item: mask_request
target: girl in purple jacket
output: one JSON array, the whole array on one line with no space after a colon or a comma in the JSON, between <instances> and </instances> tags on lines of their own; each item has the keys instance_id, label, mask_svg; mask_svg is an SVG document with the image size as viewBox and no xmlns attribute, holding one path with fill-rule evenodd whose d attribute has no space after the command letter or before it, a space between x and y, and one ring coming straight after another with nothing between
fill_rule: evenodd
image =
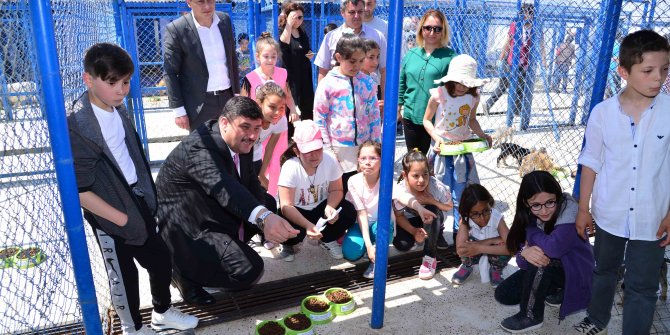
<instances>
[{"instance_id":1,"label":"girl in purple jacket","mask_svg":"<svg viewBox=\"0 0 670 335\"><path fill-rule=\"evenodd\" d=\"M559 184L551 174L545 171L534 171L523 177L517 199L515 216L506 241L509 251L516 254L516 260L520 270L508 277L496 288L495 295L496 300L505 305L519 304L520 312L503 320L500 324L502 328L512 333L525 332L542 327L545 303L550 306L560 306L559 318L586 308L590 298L594 259L591 245L579 237L575 228L575 223L578 206L577 201L567 193L563 193Z\"/></svg>"}]
</instances>

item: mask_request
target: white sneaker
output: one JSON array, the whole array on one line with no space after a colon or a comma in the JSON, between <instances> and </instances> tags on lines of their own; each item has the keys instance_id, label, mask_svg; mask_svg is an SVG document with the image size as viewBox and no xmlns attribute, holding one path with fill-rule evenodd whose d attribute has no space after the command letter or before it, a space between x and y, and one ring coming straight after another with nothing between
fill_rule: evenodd
<instances>
[{"instance_id":1,"label":"white sneaker","mask_svg":"<svg viewBox=\"0 0 670 335\"><path fill-rule=\"evenodd\" d=\"M165 313L160 314L152 310L151 324L152 328L158 330L171 329L184 330L188 329L192 329L196 327L199 321L197 317L186 314L181 312L175 308L171 307Z\"/></svg>"},{"instance_id":2,"label":"white sneaker","mask_svg":"<svg viewBox=\"0 0 670 335\"><path fill-rule=\"evenodd\" d=\"M325 250L327 250L332 258L337 259L342 259L343 257L342 248L335 239L334 241L328 242L329 243L321 242L319 243L321 247Z\"/></svg>"},{"instance_id":3,"label":"white sneaker","mask_svg":"<svg viewBox=\"0 0 670 335\"><path fill-rule=\"evenodd\" d=\"M418 275L420 279L425 280L432 279L436 271L437 259L429 256L424 256L422 261L422 265L420 266L419 273Z\"/></svg>"},{"instance_id":4,"label":"white sneaker","mask_svg":"<svg viewBox=\"0 0 670 335\"><path fill-rule=\"evenodd\" d=\"M157 333L146 325L143 325L141 329L140 327L140 330L134 331L123 331L122 335L157 335Z\"/></svg>"},{"instance_id":5,"label":"white sneaker","mask_svg":"<svg viewBox=\"0 0 670 335\"><path fill-rule=\"evenodd\" d=\"M295 260L295 252L293 246L286 245L282 245L282 250L279 255L279 258L285 261L286 262L291 262Z\"/></svg>"}]
</instances>

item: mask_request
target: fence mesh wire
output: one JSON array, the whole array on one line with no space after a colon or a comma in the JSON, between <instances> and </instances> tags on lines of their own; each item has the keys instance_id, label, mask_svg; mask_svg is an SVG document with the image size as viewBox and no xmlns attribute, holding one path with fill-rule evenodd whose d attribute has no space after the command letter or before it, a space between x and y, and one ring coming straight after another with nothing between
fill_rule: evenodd
<instances>
[{"instance_id":1,"label":"fence mesh wire","mask_svg":"<svg viewBox=\"0 0 670 335\"><path fill-rule=\"evenodd\" d=\"M429 8L436 8L445 13L453 32L452 47L460 53L468 53L479 61L478 76L490 80L482 89L477 118L488 133L500 135L502 127L514 130L501 140L530 149L544 147L552 165L563 170L556 173L564 189L569 192L575 184L570 175L575 170L593 85L606 81L606 96L614 95L624 84L616 74L617 41L612 60L598 60L605 19L601 1L556 0L537 1L530 31L531 45L525 79L516 83L520 70L499 63L508 35L520 42L524 34L510 35L510 25L522 21L519 12L520 2L512 0L486 1L433 1L405 1L401 53L414 45L419 17ZM39 77L36 67L36 50L27 0L0 1L0 125L2 137L0 153L0 333L42 332L48 327L81 321L55 178ZM167 102L162 75L162 41L166 24L189 10L184 0L148 1L125 0L122 4L123 41L136 62L143 103L132 110L148 127L145 137L150 161L160 162L186 133L175 126ZM83 91L81 64L84 50L98 41L117 42L113 5L117 0L63 0L51 2L65 100L67 105ZM500 148L475 155L482 183L490 190L510 220L520 179L519 164L511 158L499 165ZM619 38L639 29L650 28L664 35L670 34L670 0L655 1L624 1L617 34ZM231 13L235 36L249 32L253 24L258 32L274 30L276 19L272 0L255 1L256 22L249 22L249 1L217 2L218 9ZM327 23L342 24L339 1L304 1L304 29L309 35L313 51L317 52L323 37L323 29ZM106 277L97 246L89 232L88 240L102 321L106 324L109 296ZM37 246L45 257L33 254L37 266L23 268L24 262L11 262L6 255L13 246L18 252ZM611 63L607 78L595 78L597 62ZM388 20L388 0L378 0L376 15ZM500 84L511 83L495 103L485 110ZM396 160L405 152L401 133L397 141Z\"/></svg>"}]
</instances>

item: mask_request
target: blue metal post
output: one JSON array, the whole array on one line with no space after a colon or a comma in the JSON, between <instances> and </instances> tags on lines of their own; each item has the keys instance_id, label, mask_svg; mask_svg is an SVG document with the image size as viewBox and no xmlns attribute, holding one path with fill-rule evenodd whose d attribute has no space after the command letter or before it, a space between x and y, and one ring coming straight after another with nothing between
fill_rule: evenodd
<instances>
[{"instance_id":1,"label":"blue metal post","mask_svg":"<svg viewBox=\"0 0 670 335\"><path fill-rule=\"evenodd\" d=\"M150 161L151 153L149 149L148 137L145 120L140 77L141 73L139 55L136 42L137 38L133 23L134 15L127 15L125 22L125 49L129 54L135 65L135 70L130 79L130 92L126 99L126 103L130 105L128 109L132 114L135 123L135 127L142 144L148 160Z\"/></svg>"},{"instance_id":2,"label":"blue metal post","mask_svg":"<svg viewBox=\"0 0 670 335\"><path fill-rule=\"evenodd\" d=\"M112 3L114 14L114 19L116 32L117 42L121 47L126 48L126 45L124 36L124 28L122 14L122 7L125 7L125 0L113 0Z\"/></svg>"},{"instance_id":3,"label":"blue metal post","mask_svg":"<svg viewBox=\"0 0 670 335\"><path fill-rule=\"evenodd\" d=\"M606 6L605 11L605 21L603 29L602 41L598 59L599 59L594 77L597 79L592 92L589 110L590 112L596 105L602 101L605 91L606 82L603 78L607 78L614 42L616 35L622 4L622 0L608 0L603 2L602 6ZM577 170L575 182L573 190L573 196L579 198L580 191L581 165L579 165ZM585 138L582 143L582 148L585 143Z\"/></svg>"},{"instance_id":4,"label":"blue metal post","mask_svg":"<svg viewBox=\"0 0 670 335\"><path fill-rule=\"evenodd\" d=\"M383 119L382 162L380 176L380 189L378 215L379 224L377 225L376 244L381 247L376 248L375 275L373 289L371 328L379 329L383 326L388 257L389 236L391 219L391 198L393 182L397 114L394 108L388 107L397 106L398 98L399 73L403 12L403 0L391 0L389 6L389 31L387 65L387 81L385 89L385 106L388 106Z\"/></svg>"},{"instance_id":5,"label":"blue metal post","mask_svg":"<svg viewBox=\"0 0 670 335\"><path fill-rule=\"evenodd\" d=\"M65 223L75 280L78 291L78 300L81 306L83 322L87 334L102 335L102 331L90 262L81 212L66 119L66 115L55 36L51 5L49 0L30 0L31 19L34 37L34 49L37 53L38 66L41 79L42 89L50 139Z\"/></svg>"},{"instance_id":6,"label":"blue metal post","mask_svg":"<svg viewBox=\"0 0 670 335\"><path fill-rule=\"evenodd\" d=\"M655 20L654 19L656 4L656 0L652 0L651 3L650 8L648 13L648 17L646 29L653 29L655 24Z\"/></svg>"},{"instance_id":7,"label":"blue metal post","mask_svg":"<svg viewBox=\"0 0 670 335\"><path fill-rule=\"evenodd\" d=\"M279 40L278 21L279 11L279 7L277 3L277 0L272 0L272 9L273 35L278 42ZM286 65L283 66L286 67Z\"/></svg>"},{"instance_id":8,"label":"blue metal post","mask_svg":"<svg viewBox=\"0 0 670 335\"><path fill-rule=\"evenodd\" d=\"M257 28L256 24L255 15L255 7L254 0L248 0L248 17L247 21L249 32L248 31L249 39L249 46L251 55L250 60L250 67L254 68L256 67L255 60L255 47L257 32L256 28Z\"/></svg>"}]
</instances>

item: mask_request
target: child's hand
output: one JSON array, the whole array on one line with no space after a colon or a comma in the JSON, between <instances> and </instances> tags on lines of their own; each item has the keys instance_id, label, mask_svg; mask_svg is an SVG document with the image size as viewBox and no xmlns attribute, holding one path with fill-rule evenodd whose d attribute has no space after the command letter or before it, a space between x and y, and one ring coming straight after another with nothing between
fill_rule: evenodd
<instances>
[{"instance_id":1,"label":"child's hand","mask_svg":"<svg viewBox=\"0 0 670 335\"><path fill-rule=\"evenodd\" d=\"M474 243L470 241L465 241L465 243L460 243L458 246L458 255L462 257L473 257L478 255L481 254L478 249L478 244Z\"/></svg>"},{"instance_id":2,"label":"child's hand","mask_svg":"<svg viewBox=\"0 0 670 335\"><path fill-rule=\"evenodd\" d=\"M311 228L306 230L306 236L310 239L317 241L321 239L324 236L317 230L315 225L311 225L313 226Z\"/></svg>"},{"instance_id":3,"label":"child's hand","mask_svg":"<svg viewBox=\"0 0 670 335\"><path fill-rule=\"evenodd\" d=\"M492 146L492 137L490 135L486 134L485 133L484 137L486 140L488 144L488 147L491 148Z\"/></svg>"},{"instance_id":4,"label":"child's hand","mask_svg":"<svg viewBox=\"0 0 670 335\"><path fill-rule=\"evenodd\" d=\"M128 220L128 218L127 214L120 212L118 213L120 213L117 219L116 217L115 220L112 222L114 223L118 226L123 227L127 224Z\"/></svg>"},{"instance_id":5,"label":"child's hand","mask_svg":"<svg viewBox=\"0 0 670 335\"><path fill-rule=\"evenodd\" d=\"M436 215L432 212L424 207L419 205L417 211L422 220L422 222L427 224L432 222L436 217Z\"/></svg>"},{"instance_id":6,"label":"child's hand","mask_svg":"<svg viewBox=\"0 0 670 335\"><path fill-rule=\"evenodd\" d=\"M328 222L329 224L333 224L338 220L339 216L339 214L336 214L336 209L332 207L329 205L327 205L324 210L324 215L325 213L326 218L330 217L334 215L333 219L329 220Z\"/></svg>"},{"instance_id":7,"label":"child's hand","mask_svg":"<svg viewBox=\"0 0 670 335\"><path fill-rule=\"evenodd\" d=\"M264 175L259 175L258 177L261 184L267 191L268 188L269 181L268 178Z\"/></svg>"},{"instance_id":8,"label":"child's hand","mask_svg":"<svg viewBox=\"0 0 670 335\"><path fill-rule=\"evenodd\" d=\"M434 147L433 146L433 151L435 151L438 155L441 151L441 145L443 142L443 140L441 139L437 141L436 140Z\"/></svg>"},{"instance_id":9,"label":"child's hand","mask_svg":"<svg viewBox=\"0 0 670 335\"><path fill-rule=\"evenodd\" d=\"M416 243L423 243L425 240L427 236L427 232L422 228L416 228L413 235Z\"/></svg>"},{"instance_id":10,"label":"child's hand","mask_svg":"<svg viewBox=\"0 0 670 335\"><path fill-rule=\"evenodd\" d=\"M588 233L593 232L594 230L592 217L589 211L580 209L579 208L576 219L576 224L575 224L578 235L584 240L588 240Z\"/></svg>"},{"instance_id":11,"label":"child's hand","mask_svg":"<svg viewBox=\"0 0 670 335\"><path fill-rule=\"evenodd\" d=\"M367 250L367 254L370 261L374 263L375 261L375 254L376 250L375 245L371 245L366 248Z\"/></svg>"},{"instance_id":12,"label":"child's hand","mask_svg":"<svg viewBox=\"0 0 670 335\"><path fill-rule=\"evenodd\" d=\"M311 51L308 51L305 55L310 61L314 58L315 54L314 55L313 51L309 50Z\"/></svg>"},{"instance_id":13,"label":"child's hand","mask_svg":"<svg viewBox=\"0 0 670 335\"><path fill-rule=\"evenodd\" d=\"M661 241L660 246L660 247L664 247L670 244L670 212L662 221L656 234L657 239L661 239L665 234L665 238Z\"/></svg>"},{"instance_id":14,"label":"child's hand","mask_svg":"<svg viewBox=\"0 0 670 335\"><path fill-rule=\"evenodd\" d=\"M526 247L521 253L521 256L534 266L539 267L544 267L548 265L550 260L538 246Z\"/></svg>"}]
</instances>

